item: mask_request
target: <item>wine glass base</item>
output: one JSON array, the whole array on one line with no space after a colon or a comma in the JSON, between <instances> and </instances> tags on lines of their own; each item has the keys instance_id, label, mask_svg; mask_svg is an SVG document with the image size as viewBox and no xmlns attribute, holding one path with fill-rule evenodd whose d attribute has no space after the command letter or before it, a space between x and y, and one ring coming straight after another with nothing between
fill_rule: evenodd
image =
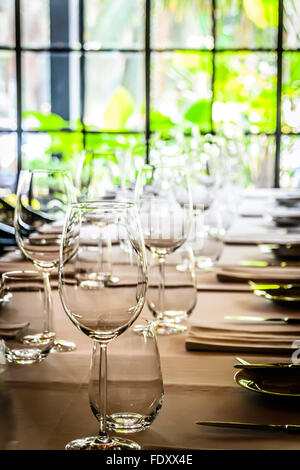
<instances>
[{"instance_id":1,"label":"wine glass base","mask_svg":"<svg viewBox=\"0 0 300 470\"><path fill-rule=\"evenodd\" d=\"M132 440L115 437L108 438L106 442L102 442L97 436L88 437L77 439L70 442L66 445L65 450L107 450L111 451L118 450L141 450L141 446Z\"/></svg>"},{"instance_id":2,"label":"wine glass base","mask_svg":"<svg viewBox=\"0 0 300 470\"><path fill-rule=\"evenodd\" d=\"M54 343L54 345L51 350L51 352L70 352L75 350L76 348L76 347L75 343L69 341L61 340L56 340Z\"/></svg>"}]
</instances>

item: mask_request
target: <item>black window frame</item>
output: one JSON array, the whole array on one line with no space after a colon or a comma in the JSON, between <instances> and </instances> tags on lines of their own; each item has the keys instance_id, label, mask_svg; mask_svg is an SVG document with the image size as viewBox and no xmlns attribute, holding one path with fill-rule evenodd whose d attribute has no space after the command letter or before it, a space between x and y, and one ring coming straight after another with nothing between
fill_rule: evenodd
<instances>
[{"instance_id":1,"label":"black window frame","mask_svg":"<svg viewBox=\"0 0 300 470\"><path fill-rule=\"evenodd\" d=\"M194 52L212 52L212 72L211 81L212 99L210 103L214 103L215 77L215 61L216 55L225 52L276 52L277 56L276 125L275 133L269 133L261 132L257 134L247 133L251 135L270 135L275 137L275 152L274 187L280 187L280 171L281 139L283 135L300 136L298 132L290 132L286 134L282 133L281 122L282 78L282 66L283 52L299 52L300 49L283 49L283 26L284 0L278 0L278 22L277 47L272 49L268 48L228 48L224 49L216 48L216 10L218 0L211 0L212 10L212 32L214 45L212 49L194 48L166 48L156 49L151 47L151 0L145 0L144 47L135 49L120 49L116 48L106 49L102 48L87 51L84 46L85 27L84 23L85 13L85 0L78 0L79 10L79 40L80 48L60 47L51 46L47 48L28 48L21 46L21 0L14 0L15 10L15 47L0 46L0 51L13 51L15 55L16 81L16 103L17 125L16 129L0 129L0 134L17 133L17 168L19 172L22 167L22 143L23 133L52 133L53 129L34 130L22 129L22 53L28 51L33 52L64 53L79 52L80 56L80 118L81 130L64 129L60 132L71 132L82 133L83 148L86 148L86 134L144 134L145 140L145 159L148 164L150 155L151 125L150 113L151 109L151 58L153 53L189 51ZM144 131L129 130L123 132L111 130L87 130L84 121L85 99L85 56L87 52L98 54L117 51L123 53L143 53L145 61L144 75L145 79L145 116ZM211 134L215 134L212 117L212 104L211 107ZM52 10L52 15L56 13Z\"/></svg>"}]
</instances>

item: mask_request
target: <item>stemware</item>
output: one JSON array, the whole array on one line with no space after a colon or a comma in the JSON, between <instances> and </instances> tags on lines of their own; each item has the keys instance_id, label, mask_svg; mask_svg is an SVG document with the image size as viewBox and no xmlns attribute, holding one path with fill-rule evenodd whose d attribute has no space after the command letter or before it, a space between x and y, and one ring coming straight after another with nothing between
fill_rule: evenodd
<instances>
[{"instance_id":1,"label":"stemware","mask_svg":"<svg viewBox=\"0 0 300 470\"><path fill-rule=\"evenodd\" d=\"M188 241L193 249L196 267L200 270L210 270L218 261L223 251L225 231L220 210L214 206L213 206L204 211L202 205L193 207L193 220L192 229L190 233L190 237Z\"/></svg>"},{"instance_id":2,"label":"stemware","mask_svg":"<svg viewBox=\"0 0 300 470\"><path fill-rule=\"evenodd\" d=\"M157 315L157 334L174 334L179 332L174 323L165 314L165 263L167 256L177 250L187 239L191 225L192 219L192 201L188 178L187 174L184 167L179 165L145 165L141 170L138 177L136 187L135 196L141 218L141 222L144 238L145 246L152 254L158 258L159 264L159 305L156 311Z\"/></svg>"},{"instance_id":3,"label":"stemware","mask_svg":"<svg viewBox=\"0 0 300 470\"><path fill-rule=\"evenodd\" d=\"M116 156L113 152L102 152L84 151L81 156L76 177L76 187L78 194L78 200L82 202L90 200L104 200L115 199L118 185L118 164Z\"/></svg>"},{"instance_id":4,"label":"stemware","mask_svg":"<svg viewBox=\"0 0 300 470\"><path fill-rule=\"evenodd\" d=\"M195 307L197 302L197 286L195 272L195 263L192 248L186 243L168 256L165 262L164 311L165 318L172 322L172 328L176 329L179 334L187 330L187 321ZM159 259L153 254L149 263L149 271L147 297L147 304L154 317L157 317L157 312L159 312Z\"/></svg>"},{"instance_id":5,"label":"stemware","mask_svg":"<svg viewBox=\"0 0 300 470\"><path fill-rule=\"evenodd\" d=\"M66 445L66 449L71 450L81 449L86 450L106 450L139 449L140 445L130 440L112 437L107 434L107 347L111 341L129 328L139 315L144 305L147 283L147 267L144 244L136 205L130 202L98 201L91 201L71 204L68 211L61 246L59 277L59 292L65 312L76 327L90 338L98 342L100 346L99 375L99 419L100 427L98 436L87 437L75 440ZM111 251L111 264L119 279L119 283L115 284L105 274L101 275L102 263L98 256L90 256L90 245L102 246L96 239L96 233L99 240L113 236L115 241ZM100 222L93 227L93 238L86 230L86 226L90 226L91 220ZM98 273L91 283L89 272Z\"/></svg>"},{"instance_id":6,"label":"stemware","mask_svg":"<svg viewBox=\"0 0 300 470\"><path fill-rule=\"evenodd\" d=\"M112 151L84 151L81 156L76 177L76 187L78 194L78 200L82 202L90 200L133 200L132 182L134 179L134 168L133 157L130 151L116 149Z\"/></svg>"},{"instance_id":7,"label":"stemware","mask_svg":"<svg viewBox=\"0 0 300 470\"><path fill-rule=\"evenodd\" d=\"M34 265L43 274L45 294L45 318L46 325L45 332L54 332L52 298L50 280L50 274L58 265L60 244L64 220L68 204L74 200L74 190L70 173L63 170L48 170L21 170L19 178L17 192L17 200L14 218L15 235L17 243L21 251ZM71 351L75 349L75 343L68 341L56 339L53 349L59 352Z\"/></svg>"}]
</instances>

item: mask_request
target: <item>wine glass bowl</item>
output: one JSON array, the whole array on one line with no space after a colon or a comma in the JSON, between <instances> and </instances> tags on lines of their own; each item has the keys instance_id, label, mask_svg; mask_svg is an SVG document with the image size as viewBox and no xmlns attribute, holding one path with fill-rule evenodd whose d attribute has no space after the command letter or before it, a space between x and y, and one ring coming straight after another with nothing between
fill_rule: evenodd
<instances>
[{"instance_id":1,"label":"wine glass bowl","mask_svg":"<svg viewBox=\"0 0 300 470\"><path fill-rule=\"evenodd\" d=\"M144 305L147 285L147 268L145 250L136 206L132 203L108 201L88 201L69 205L61 246L59 274L59 292L65 312L73 324L82 332L100 345L99 380L101 392L99 397L100 427L99 435L75 440L67 445L65 449L97 449L101 450L140 449L139 445L131 441L108 436L106 430L106 393L107 389L106 378L106 353L108 344L132 325L140 313ZM119 280L117 284L111 281L110 277L105 275L103 240L111 241L110 265ZM92 251L91 247L98 247ZM91 221L96 222L91 226Z\"/></svg>"}]
</instances>

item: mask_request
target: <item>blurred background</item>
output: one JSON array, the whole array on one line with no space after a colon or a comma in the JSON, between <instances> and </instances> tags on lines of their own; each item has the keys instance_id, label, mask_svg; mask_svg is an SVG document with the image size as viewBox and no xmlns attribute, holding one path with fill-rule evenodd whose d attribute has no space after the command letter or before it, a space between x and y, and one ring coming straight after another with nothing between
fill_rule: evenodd
<instances>
[{"instance_id":1,"label":"blurred background","mask_svg":"<svg viewBox=\"0 0 300 470\"><path fill-rule=\"evenodd\" d=\"M75 174L81 152L87 150L98 152L130 151L135 172L143 161L150 161L160 151L170 154L192 148L200 155L208 152L218 156L238 159L241 169L240 181L244 187L299 187L300 156L300 2L296 0L11 0L0 0L0 197L10 203L14 201L18 171L22 168L59 167L71 169Z\"/></svg>"}]
</instances>

